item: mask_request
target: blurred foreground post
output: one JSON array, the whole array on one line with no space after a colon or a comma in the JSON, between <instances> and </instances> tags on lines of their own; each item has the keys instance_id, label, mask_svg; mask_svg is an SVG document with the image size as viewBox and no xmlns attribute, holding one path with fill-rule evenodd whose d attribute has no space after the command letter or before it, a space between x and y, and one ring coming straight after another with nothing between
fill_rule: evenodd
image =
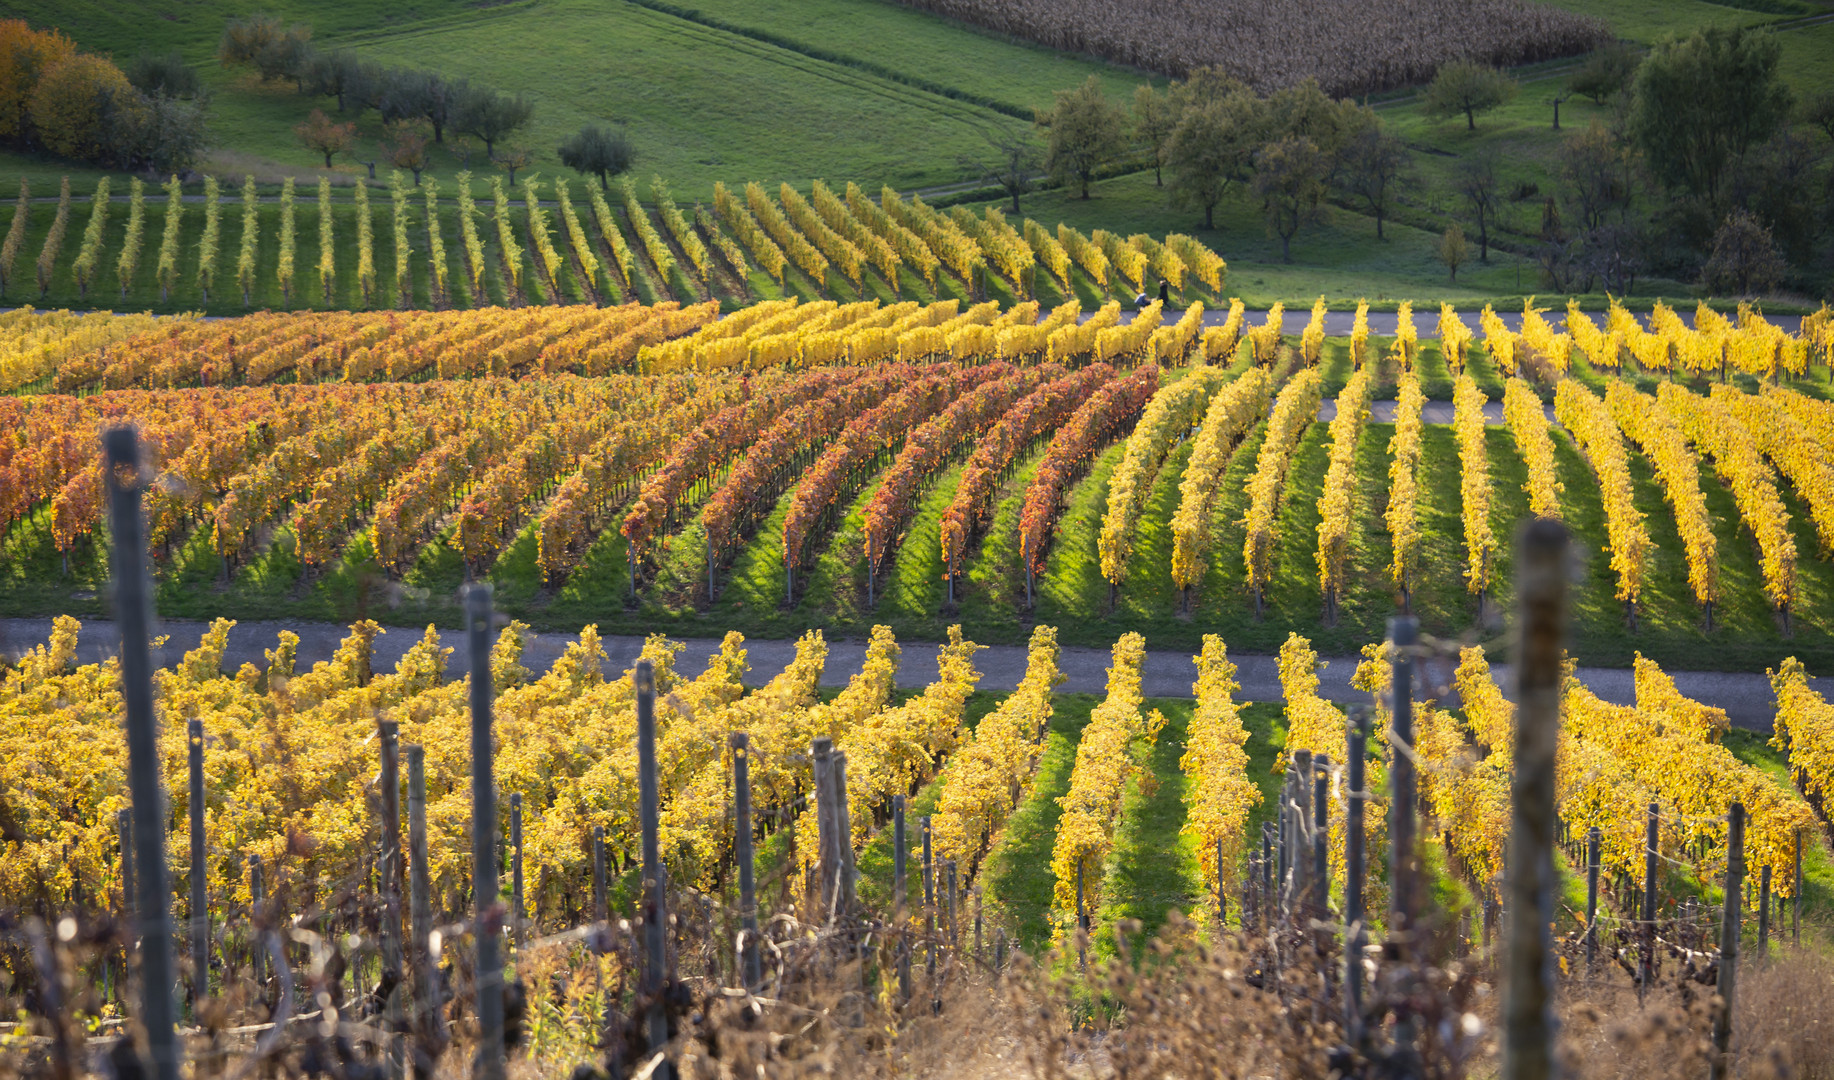
<instances>
[{"instance_id":1,"label":"blurred foreground post","mask_svg":"<svg viewBox=\"0 0 1834 1080\"><path fill-rule=\"evenodd\" d=\"M140 444L132 427L114 427L103 433L112 545L110 554L116 610L121 637L120 664L128 750L128 779L134 819L133 836L137 891L134 907L140 939L141 1007L139 1019L145 1031L154 1080L177 1080L178 1066L172 994L173 977L169 890L165 854L165 799L154 709L150 649L151 593L146 570L142 497L143 483Z\"/></svg>"},{"instance_id":2,"label":"blurred foreground post","mask_svg":"<svg viewBox=\"0 0 1834 1080\"><path fill-rule=\"evenodd\" d=\"M1586 921L1586 959L1589 971L1595 961L1598 939L1596 919L1600 865L1600 848L1602 836L1599 826L1592 826L1587 833L1587 898Z\"/></svg>"},{"instance_id":3,"label":"blurred foreground post","mask_svg":"<svg viewBox=\"0 0 1834 1080\"><path fill-rule=\"evenodd\" d=\"M473 933L476 947L476 1006L480 1042L475 1075L478 1080L502 1080L504 1073L504 1016L499 931L501 919L498 871L498 820L494 770L491 655L492 588L486 584L475 584L466 593L466 630L468 645L471 711L473 886L475 904Z\"/></svg>"},{"instance_id":4,"label":"blurred foreground post","mask_svg":"<svg viewBox=\"0 0 1834 1080\"><path fill-rule=\"evenodd\" d=\"M733 756L735 803L735 858L737 862L742 938L738 958L741 983L748 990L756 990L761 982L759 935L754 875L755 871L751 817L751 790L749 770L749 739L747 733L735 732L728 737Z\"/></svg>"},{"instance_id":5,"label":"blurred foreground post","mask_svg":"<svg viewBox=\"0 0 1834 1080\"><path fill-rule=\"evenodd\" d=\"M187 721L187 757L189 788L188 809L190 859L190 922L193 1004L194 1011L199 1009L210 994L209 967L210 930L207 887L207 852L205 840L205 792L203 756L204 740L202 719L192 718Z\"/></svg>"},{"instance_id":6,"label":"blurred foreground post","mask_svg":"<svg viewBox=\"0 0 1834 1080\"><path fill-rule=\"evenodd\" d=\"M659 785L656 753L655 688L653 665L648 659L638 659L633 673L637 702L640 809L642 847L644 960L642 997L648 1000L647 1033L650 1052L661 1052L668 1043L667 1019L663 999L666 989L665 933L667 916L659 841ZM658 1075L673 1075L665 1068Z\"/></svg>"},{"instance_id":7,"label":"blurred foreground post","mask_svg":"<svg viewBox=\"0 0 1834 1080\"><path fill-rule=\"evenodd\" d=\"M906 797L899 793L893 799L893 923L898 933L897 960L900 1002L908 1002L911 995L910 954L908 928L908 891L906 817Z\"/></svg>"},{"instance_id":8,"label":"blurred foreground post","mask_svg":"<svg viewBox=\"0 0 1834 1080\"><path fill-rule=\"evenodd\" d=\"M1351 709L1347 734L1346 851L1345 912L1345 997L1346 1031L1351 1047L1359 1046L1362 1036L1362 990L1364 945L1366 939L1363 890L1365 871L1364 797L1365 765L1368 713L1363 706Z\"/></svg>"},{"instance_id":9,"label":"blurred foreground post","mask_svg":"<svg viewBox=\"0 0 1834 1080\"><path fill-rule=\"evenodd\" d=\"M1709 1080L1721 1080L1729 1074L1729 1049L1740 946L1741 920L1744 898L1743 888L1745 872L1744 849L1745 809L1740 802L1732 802L1728 812L1728 852L1720 940L1720 964L1717 979L1717 988L1720 1006L1715 1016L1713 1032L1713 1049L1710 1059Z\"/></svg>"},{"instance_id":10,"label":"blurred foreground post","mask_svg":"<svg viewBox=\"0 0 1834 1080\"><path fill-rule=\"evenodd\" d=\"M1550 938L1555 890L1554 870L1555 768L1564 654L1569 543L1567 530L1557 522L1537 519L1523 530L1519 556L1520 650L1516 673L1519 706L1512 791L1512 824L1506 871L1508 915L1503 1013L1504 1033L1503 1080L1545 1080L1553 1071L1552 979L1553 957Z\"/></svg>"}]
</instances>

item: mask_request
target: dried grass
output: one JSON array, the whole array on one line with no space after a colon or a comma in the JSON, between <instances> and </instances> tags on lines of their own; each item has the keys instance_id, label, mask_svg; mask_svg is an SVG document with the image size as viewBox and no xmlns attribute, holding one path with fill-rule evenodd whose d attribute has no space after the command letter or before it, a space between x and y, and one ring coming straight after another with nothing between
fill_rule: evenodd
<instances>
[{"instance_id":1,"label":"dried grass","mask_svg":"<svg viewBox=\"0 0 1834 1080\"><path fill-rule=\"evenodd\" d=\"M1522 0L1384 0L1373 5L1355 0L1309 0L1301 4L1253 0L901 0L906 4L1009 35L1179 77L1198 67L1215 65L1264 92L1315 78L1332 95L1352 95L1423 82L1448 60L1468 59L1504 67L1586 52L1613 38L1604 20Z\"/></svg>"}]
</instances>

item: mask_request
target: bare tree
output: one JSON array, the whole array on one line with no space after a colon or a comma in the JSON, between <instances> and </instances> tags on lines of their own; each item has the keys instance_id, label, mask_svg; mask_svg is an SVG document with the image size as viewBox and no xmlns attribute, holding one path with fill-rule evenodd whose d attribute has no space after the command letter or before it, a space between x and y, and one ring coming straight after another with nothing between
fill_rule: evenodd
<instances>
[{"instance_id":1,"label":"bare tree","mask_svg":"<svg viewBox=\"0 0 1834 1080\"><path fill-rule=\"evenodd\" d=\"M1000 129L986 135L988 152L980 158L965 157L961 164L978 174L982 181L998 187L1010 198L1013 215L1022 215L1020 197L1033 190L1036 178L1042 168L1042 157L1039 146L1029 131Z\"/></svg>"},{"instance_id":2,"label":"bare tree","mask_svg":"<svg viewBox=\"0 0 1834 1080\"><path fill-rule=\"evenodd\" d=\"M1343 155L1342 186L1350 194L1361 197L1375 217L1378 239L1384 239L1384 220L1392 202L1395 189L1406 173L1411 161L1411 156L1400 138L1383 130L1379 124L1363 130L1350 140Z\"/></svg>"},{"instance_id":3,"label":"bare tree","mask_svg":"<svg viewBox=\"0 0 1834 1080\"><path fill-rule=\"evenodd\" d=\"M1494 152L1480 152L1469 159L1461 166L1456 181L1458 193L1463 197L1478 227L1481 262L1488 262L1488 228L1494 221L1500 206L1502 197Z\"/></svg>"}]
</instances>

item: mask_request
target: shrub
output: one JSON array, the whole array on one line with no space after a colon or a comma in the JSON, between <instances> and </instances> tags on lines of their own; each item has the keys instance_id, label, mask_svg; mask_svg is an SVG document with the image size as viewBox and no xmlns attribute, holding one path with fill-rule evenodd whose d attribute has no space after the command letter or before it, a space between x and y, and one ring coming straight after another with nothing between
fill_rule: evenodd
<instances>
[{"instance_id":1,"label":"shrub","mask_svg":"<svg viewBox=\"0 0 1834 1080\"><path fill-rule=\"evenodd\" d=\"M138 123L145 103L118 67L102 57L78 54L66 58L47 71L32 92L29 118L44 146L54 154L81 160L103 160L116 141L113 125L125 121Z\"/></svg>"}]
</instances>

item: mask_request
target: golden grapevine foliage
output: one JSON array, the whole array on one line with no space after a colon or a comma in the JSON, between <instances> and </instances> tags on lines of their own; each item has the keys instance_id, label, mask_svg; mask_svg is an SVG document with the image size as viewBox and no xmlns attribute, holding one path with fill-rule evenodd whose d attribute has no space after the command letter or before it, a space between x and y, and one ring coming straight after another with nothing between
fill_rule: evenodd
<instances>
[{"instance_id":1,"label":"golden grapevine foliage","mask_svg":"<svg viewBox=\"0 0 1834 1080\"><path fill-rule=\"evenodd\" d=\"M1272 578L1279 503L1291 457L1301 437L1317 415L1323 375L1317 367L1302 370L1283 388L1275 401L1248 488L1249 509L1245 521L1244 563L1247 582L1259 601Z\"/></svg>"},{"instance_id":2,"label":"golden grapevine foliage","mask_svg":"<svg viewBox=\"0 0 1834 1080\"><path fill-rule=\"evenodd\" d=\"M1698 603L1708 608L1718 600L1717 541L1701 487L1698 461L1686 438L1670 413L1656 398L1636 392L1629 383L1613 382L1608 388L1606 398L1608 409L1624 434L1639 445L1660 480L1673 513L1684 548L1690 586Z\"/></svg>"},{"instance_id":3,"label":"golden grapevine foliage","mask_svg":"<svg viewBox=\"0 0 1834 1080\"><path fill-rule=\"evenodd\" d=\"M1373 390L1375 365L1364 364L1357 367L1337 399L1335 416L1329 425L1331 444L1322 492L1317 505L1319 513L1317 560L1320 582L1328 614L1334 618L1337 606L1343 595L1354 506L1356 448L1368 415L1368 403Z\"/></svg>"},{"instance_id":4,"label":"golden grapevine foliage","mask_svg":"<svg viewBox=\"0 0 1834 1080\"><path fill-rule=\"evenodd\" d=\"M1222 897L1232 885L1244 846L1248 813L1263 800L1259 787L1248 777L1247 734L1233 695L1240 685L1235 681L1236 667L1228 659L1221 636L1206 634L1201 654L1194 658L1200 672L1192 690L1197 700L1179 766L1189 781L1186 788L1187 820L1180 832L1196 837L1199 867L1204 883Z\"/></svg>"},{"instance_id":5,"label":"golden grapevine foliage","mask_svg":"<svg viewBox=\"0 0 1834 1080\"><path fill-rule=\"evenodd\" d=\"M1618 576L1617 599L1634 606L1640 595L1649 552L1652 546L1642 514L1636 507L1622 434L1604 403L1572 379L1561 381L1556 392L1556 416L1589 459L1598 478L1606 515L1612 567Z\"/></svg>"},{"instance_id":6,"label":"golden grapevine foliage","mask_svg":"<svg viewBox=\"0 0 1834 1080\"><path fill-rule=\"evenodd\" d=\"M1147 406L1127 444L1122 461L1110 476L1108 502L1098 539L1101 567L1104 579L1114 586L1125 582L1136 524L1154 479L1176 441L1181 440L1203 414L1206 406L1223 377L1218 369L1206 366L1192 369L1186 377L1161 388Z\"/></svg>"},{"instance_id":7,"label":"golden grapevine foliage","mask_svg":"<svg viewBox=\"0 0 1834 1080\"><path fill-rule=\"evenodd\" d=\"M1556 519L1560 517L1558 497L1562 487L1555 474L1554 449L1545 412L1540 398L1525 380L1519 377L1510 377L1506 383L1504 398L1504 418L1528 473L1523 489L1527 492L1530 512L1538 517Z\"/></svg>"},{"instance_id":8,"label":"golden grapevine foliage","mask_svg":"<svg viewBox=\"0 0 1834 1080\"><path fill-rule=\"evenodd\" d=\"M1200 583L1209 561L1213 510L1221 479L1233 448L1267 412L1272 380L1266 369L1252 367L1213 396L1180 481L1180 505L1172 519L1173 541L1172 572L1174 583L1181 589L1191 589Z\"/></svg>"},{"instance_id":9,"label":"golden grapevine foliage","mask_svg":"<svg viewBox=\"0 0 1834 1080\"><path fill-rule=\"evenodd\" d=\"M1488 592L1497 542L1490 524L1491 494L1484 415L1485 397L1469 375L1461 375L1455 384L1454 403L1454 428L1459 447L1461 466L1461 502L1467 553L1467 590L1480 596Z\"/></svg>"},{"instance_id":10,"label":"golden grapevine foliage","mask_svg":"<svg viewBox=\"0 0 1834 1080\"><path fill-rule=\"evenodd\" d=\"M1404 597L1410 593L1418 571L1421 536L1418 503L1418 470L1421 453L1422 414L1424 399L1417 370L1410 366L1399 377L1394 436L1390 439L1389 502L1385 515L1385 522L1392 539L1391 578Z\"/></svg>"}]
</instances>

